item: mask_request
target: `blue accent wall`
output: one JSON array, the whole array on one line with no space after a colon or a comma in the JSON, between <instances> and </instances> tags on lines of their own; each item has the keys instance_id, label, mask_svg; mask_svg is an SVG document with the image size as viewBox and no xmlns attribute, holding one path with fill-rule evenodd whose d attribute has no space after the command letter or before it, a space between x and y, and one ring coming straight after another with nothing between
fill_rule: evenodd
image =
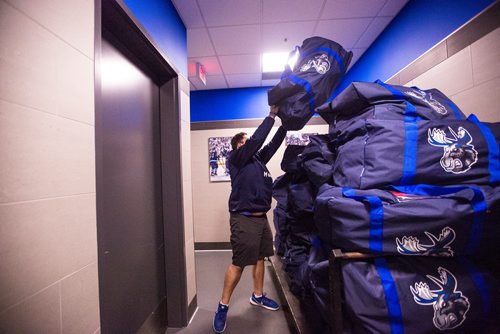
<instances>
[{"instance_id":1,"label":"blue accent wall","mask_svg":"<svg viewBox=\"0 0 500 334\"><path fill-rule=\"evenodd\" d=\"M410 0L407 4L351 69L336 90L336 95L353 81L373 81L377 79L386 80L438 43L494 2L494 0ZM269 108L267 104L267 88L251 88L199 91L191 92L191 122L260 118L265 116Z\"/></svg>"},{"instance_id":2,"label":"blue accent wall","mask_svg":"<svg viewBox=\"0 0 500 334\"><path fill-rule=\"evenodd\" d=\"M125 4L133 13L147 31L149 35L153 38L172 64L183 76L188 77L187 54L187 36L186 29L174 6L170 0L124 0Z\"/></svg>"},{"instance_id":3,"label":"blue accent wall","mask_svg":"<svg viewBox=\"0 0 500 334\"><path fill-rule=\"evenodd\" d=\"M374 81L378 79L385 81L444 39L495 1L493 0L410 0L377 39L350 70L336 91L337 94L354 81Z\"/></svg>"},{"instance_id":4,"label":"blue accent wall","mask_svg":"<svg viewBox=\"0 0 500 334\"><path fill-rule=\"evenodd\" d=\"M271 87L257 87L255 88L221 89L217 90L208 90L192 91L190 95L191 122L197 122L244 119L259 118L263 118L269 114L269 107L267 101L267 92Z\"/></svg>"}]
</instances>

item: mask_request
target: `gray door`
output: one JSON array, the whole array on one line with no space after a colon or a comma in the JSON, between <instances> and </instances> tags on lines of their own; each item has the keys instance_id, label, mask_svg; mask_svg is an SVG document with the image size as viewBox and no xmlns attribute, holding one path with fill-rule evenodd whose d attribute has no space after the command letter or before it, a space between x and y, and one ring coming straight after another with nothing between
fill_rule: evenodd
<instances>
[{"instance_id":1,"label":"gray door","mask_svg":"<svg viewBox=\"0 0 500 334\"><path fill-rule=\"evenodd\" d=\"M154 311L165 307L165 264L163 235L161 176L159 87L135 64L107 40L102 39L101 63L101 112L96 118L96 126L101 132L100 144L102 148L97 159L99 166L97 188L99 208L98 221L101 322L103 333L136 333Z\"/></svg>"}]
</instances>

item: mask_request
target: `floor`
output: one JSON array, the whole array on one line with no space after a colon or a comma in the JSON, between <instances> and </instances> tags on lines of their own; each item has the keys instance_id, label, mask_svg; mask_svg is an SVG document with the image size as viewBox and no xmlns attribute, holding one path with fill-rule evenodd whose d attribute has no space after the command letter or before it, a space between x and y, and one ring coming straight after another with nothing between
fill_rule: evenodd
<instances>
[{"instance_id":1,"label":"floor","mask_svg":"<svg viewBox=\"0 0 500 334\"><path fill-rule=\"evenodd\" d=\"M165 334L196 334L213 333L212 324L213 317L222 289L224 273L231 260L232 253L228 251L197 251L195 255L196 264L197 294L198 309L190 323L187 327L181 329L169 328ZM248 300L252 292L252 278L251 267L247 267L244 271L240 281L233 294L230 305L225 333L251 334L288 334L297 332L287 323L288 310L286 306L277 311L271 311L251 305ZM274 284L272 268L270 262L266 260L266 269L264 281L264 287L268 296L281 303L280 296Z\"/></svg>"}]
</instances>

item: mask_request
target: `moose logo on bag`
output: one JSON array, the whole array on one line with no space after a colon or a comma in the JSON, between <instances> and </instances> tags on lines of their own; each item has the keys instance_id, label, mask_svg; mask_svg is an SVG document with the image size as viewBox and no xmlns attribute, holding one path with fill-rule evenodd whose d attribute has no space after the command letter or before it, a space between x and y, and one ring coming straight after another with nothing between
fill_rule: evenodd
<instances>
[{"instance_id":1,"label":"moose logo on bag","mask_svg":"<svg viewBox=\"0 0 500 334\"><path fill-rule=\"evenodd\" d=\"M443 147L444 151L443 156L440 161L441 165L446 172L451 172L455 174L466 173L471 167L471 166L477 162L478 156L477 152L472 144L473 138L465 128L461 127L458 128L458 132L456 134L449 126L448 128L453 137L449 138L443 130L434 128L428 130L428 141L432 146Z\"/></svg>"},{"instance_id":2,"label":"moose logo on bag","mask_svg":"<svg viewBox=\"0 0 500 334\"><path fill-rule=\"evenodd\" d=\"M448 227L444 227L438 238L429 232L424 232L433 244L424 245L420 243L419 239L413 236L403 236L402 239L396 238L397 250L400 254L405 255L431 256L448 257L453 256L453 252L450 246L455 239L455 231Z\"/></svg>"},{"instance_id":3,"label":"moose logo on bag","mask_svg":"<svg viewBox=\"0 0 500 334\"><path fill-rule=\"evenodd\" d=\"M438 101L433 98L431 93L427 93L418 89L415 89L408 91L403 92L408 95L421 100L428 104L431 108L440 114L444 115L448 113L448 110Z\"/></svg>"},{"instance_id":4,"label":"moose logo on bag","mask_svg":"<svg viewBox=\"0 0 500 334\"><path fill-rule=\"evenodd\" d=\"M466 314L470 308L470 304L467 297L463 295L461 291L457 291L457 281L454 275L445 268L439 267L437 271L441 275L439 279L430 275L426 275L431 281L438 285L439 290L430 290L429 285L424 282L415 283L415 286L409 286L415 302L421 305L432 305L434 309L433 324L440 330L447 330L455 328L461 325L466 318Z\"/></svg>"},{"instance_id":5,"label":"moose logo on bag","mask_svg":"<svg viewBox=\"0 0 500 334\"><path fill-rule=\"evenodd\" d=\"M320 54L309 60L308 62L301 66L300 71L300 72L304 72L308 70L312 67L316 70L316 72L320 74L324 74L327 73L330 68L330 63L326 54Z\"/></svg>"}]
</instances>

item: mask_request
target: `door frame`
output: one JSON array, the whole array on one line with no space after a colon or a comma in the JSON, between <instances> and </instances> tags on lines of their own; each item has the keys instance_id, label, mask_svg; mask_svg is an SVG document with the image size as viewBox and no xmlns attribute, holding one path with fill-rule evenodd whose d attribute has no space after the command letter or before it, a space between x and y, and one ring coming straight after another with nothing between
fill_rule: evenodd
<instances>
[{"instance_id":1,"label":"door frame","mask_svg":"<svg viewBox=\"0 0 500 334\"><path fill-rule=\"evenodd\" d=\"M180 81L178 77L179 72L172 64L127 7L122 0L95 0L95 36L94 40L95 72L95 137L96 159L96 201L98 256L99 290L104 288L101 278L102 274L103 256L100 218L105 209L103 205L103 150L102 141L104 135L102 125L101 64L101 47L103 31L109 31L124 48L119 49L140 68L160 87L160 147L162 176L160 180L161 184L165 257L166 299L144 323L139 332L153 332L164 333L166 327L185 327L194 305L188 305L187 296L187 276L184 232L183 192L181 156L180 109ZM101 332L107 333L102 317L101 312ZM100 292L99 299L102 305L102 296Z\"/></svg>"}]
</instances>

